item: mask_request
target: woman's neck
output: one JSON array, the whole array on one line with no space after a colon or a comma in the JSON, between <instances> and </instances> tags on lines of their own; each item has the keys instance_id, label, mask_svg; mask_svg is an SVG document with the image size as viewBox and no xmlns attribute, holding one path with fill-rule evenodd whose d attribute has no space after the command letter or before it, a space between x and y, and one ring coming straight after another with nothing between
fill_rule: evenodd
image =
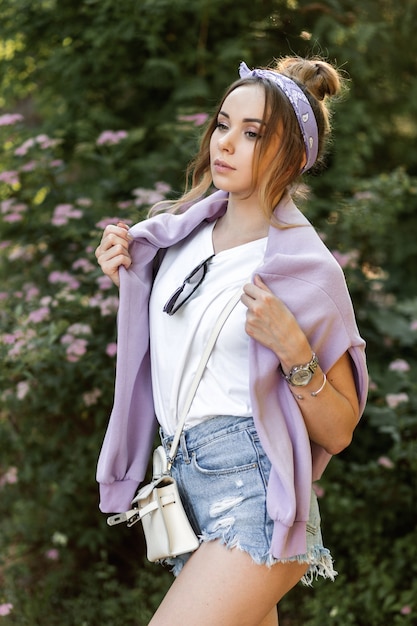
<instances>
[{"instance_id":1,"label":"woman's neck","mask_svg":"<svg viewBox=\"0 0 417 626\"><path fill-rule=\"evenodd\" d=\"M222 217L218 219L213 232L213 244L215 253L247 243L267 236L269 228L269 222L259 206L259 204L253 197L241 200L229 196L228 206L226 212Z\"/></svg>"}]
</instances>

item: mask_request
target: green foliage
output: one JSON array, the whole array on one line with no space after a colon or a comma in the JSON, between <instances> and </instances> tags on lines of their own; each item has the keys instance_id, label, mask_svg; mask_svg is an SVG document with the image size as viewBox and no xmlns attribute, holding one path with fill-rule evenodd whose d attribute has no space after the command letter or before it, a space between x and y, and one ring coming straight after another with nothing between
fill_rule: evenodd
<instances>
[{"instance_id":1,"label":"green foliage","mask_svg":"<svg viewBox=\"0 0 417 626\"><path fill-rule=\"evenodd\" d=\"M0 360L0 613L5 625L92 626L119 623L145 625L172 579L166 571L146 563L140 529L109 529L98 510L94 469L112 401L117 293L95 265L94 250L106 222L142 220L149 205L180 188L185 165L195 148L201 124L243 59L250 65L265 64L278 54L323 52L350 73L351 94L337 105L334 140L323 175L307 177L311 192L306 210L345 269L362 333L367 340L371 387L368 406L351 447L333 460L320 483L324 534L341 573L334 584L318 582L312 591L297 587L283 602L281 621L285 626L413 624L416 616L416 535L415 478L417 469L416 374L417 362L416 233L416 79L412 64L417 52L413 30L416 10L414 0L353 3L349 0L315 3L296 1L168 0L0 1L2 36L0 43L0 112L13 117L0 117Z\"/></svg>"}]
</instances>

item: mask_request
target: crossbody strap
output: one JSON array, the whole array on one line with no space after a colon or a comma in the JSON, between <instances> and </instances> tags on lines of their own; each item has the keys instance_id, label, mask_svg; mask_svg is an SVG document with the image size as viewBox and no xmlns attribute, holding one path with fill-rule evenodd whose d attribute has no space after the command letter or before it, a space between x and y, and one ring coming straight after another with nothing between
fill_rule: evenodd
<instances>
[{"instance_id":1,"label":"crossbody strap","mask_svg":"<svg viewBox=\"0 0 417 626\"><path fill-rule=\"evenodd\" d=\"M195 375L187 396L174 437L167 462L167 473L169 473L176 455L182 431L190 408L205 368L218 336L226 320L240 299L243 290L240 288L233 295L222 310L213 328L206 346L202 355ZM144 515L138 512L138 508L135 507L127 512L117 514L112 516L107 519L107 523L111 526L123 522L127 522L128 526L132 526ZM152 491L153 487L158 483L153 482L141 489L148 489L148 496Z\"/></svg>"},{"instance_id":2,"label":"crossbody strap","mask_svg":"<svg viewBox=\"0 0 417 626\"><path fill-rule=\"evenodd\" d=\"M230 314L241 298L242 292L241 286L233 295L222 310L213 328L203 353L185 401L172 443L168 459L168 473L172 465L176 455L180 439L185 423L189 411L208 360L221 330Z\"/></svg>"}]
</instances>

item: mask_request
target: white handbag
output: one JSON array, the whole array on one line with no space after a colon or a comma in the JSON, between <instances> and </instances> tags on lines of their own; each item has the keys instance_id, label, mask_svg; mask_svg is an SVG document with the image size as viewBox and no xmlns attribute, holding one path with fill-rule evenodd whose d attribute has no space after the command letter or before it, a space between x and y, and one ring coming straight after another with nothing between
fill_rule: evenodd
<instances>
[{"instance_id":1,"label":"white handbag","mask_svg":"<svg viewBox=\"0 0 417 626\"><path fill-rule=\"evenodd\" d=\"M133 508L126 512L114 515L107 519L107 523L112 526L126 521L129 527L141 520L146 542L148 560L152 562L194 551L199 547L199 541L188 519L179 495L178 488L175 480L170 473L177 452L180 439L188 413L204 370L218 336L227 318L240 299L242 292L240 288L226 304L219 317L212 331L196 372L190 389L170 448L168 458L163 445L157 447L153 455L153 477L151 482L140 489L132 502Z\"/></svg>"}]
</instances>

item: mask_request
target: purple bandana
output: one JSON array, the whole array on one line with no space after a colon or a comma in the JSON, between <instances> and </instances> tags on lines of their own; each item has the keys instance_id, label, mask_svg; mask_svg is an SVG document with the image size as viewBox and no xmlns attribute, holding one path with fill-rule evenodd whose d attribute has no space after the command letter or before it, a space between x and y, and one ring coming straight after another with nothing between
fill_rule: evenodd
<instances>
[{"instance_id":1,"label":"purple bandana","mask_svg":"<svg viewBox=\"0 0 417 626\"><path fill-rule=\"evenodd\" d=\"M284 75L269 70L257 69L250 70L246 64L242 62L239 68L240 78L257 77L270 80L278 86L288 99L294 110L301 131L305 146L307 162L301 171L302 173L310 169L314 164L317 158L318 150L318 129L316 120L310 104L305 94L292 79Z\"/></svg>"}]
</instances>

